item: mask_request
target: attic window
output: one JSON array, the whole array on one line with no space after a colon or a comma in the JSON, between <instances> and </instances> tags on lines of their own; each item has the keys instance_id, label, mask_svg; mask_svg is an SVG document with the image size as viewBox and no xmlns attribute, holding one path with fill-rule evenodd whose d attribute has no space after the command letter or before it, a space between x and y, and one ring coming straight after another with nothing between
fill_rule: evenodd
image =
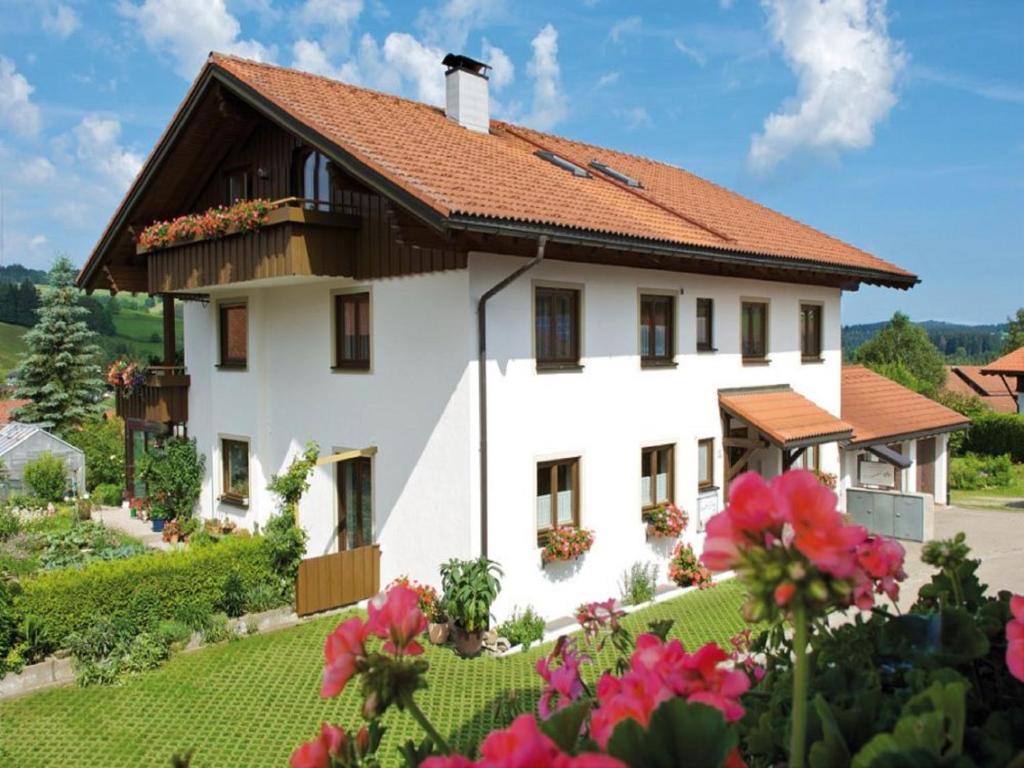
<instances>
[{"instance_id":1,"label":"attic window","mask_svg":"<svg viewBox=\"0 0 1024 768\"><path fill-rule=\"evenodd\" d=\"M585 178L589 178L591 175L587 170L551 152L543 150L537 150L535 155L565 170L570 172L575 176Z\"/></svg>"},{"instance_id":2,"label":"attic window","mask_svg":"<svg viewBox=\"0 0 1024 768\"><path fill-rule=\"evenodd\" d=\"M597 160L591 160L589 166L614 179L633 188L643 188L640 181L623 173L618 171L611 167Z\"/></svg>"}]
</instances>

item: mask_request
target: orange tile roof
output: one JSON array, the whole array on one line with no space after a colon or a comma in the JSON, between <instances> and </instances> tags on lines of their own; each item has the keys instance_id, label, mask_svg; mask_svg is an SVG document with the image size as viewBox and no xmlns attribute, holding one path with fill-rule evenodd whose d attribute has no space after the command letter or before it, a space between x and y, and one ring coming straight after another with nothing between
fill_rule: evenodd
<instances>
[{"instance_id":1,"label":"orange tile roof","mask_svg":"<svg viewBox=\"0 0 1024 768\"><path fill-rule=\"evenodd\" d=\"M680 169L633 155L581 143L493 120L489 135L468 130L447 119L440 108L363 89L312 74L215 53L210 56L208 66L228 74L263 99L344 150L361 163L445 217L466 217L522 224L550 226L765 257L786 261L808 262L867 271L890 284L908 287L917 279L912 273ZM642 182L643 189L632 189L594 170L589 178L578 178L533 154L542 147L585 167L594 158Z\"/></svg>"},{"instance_id":2,"label":"orange tile roof","mask_svg":"<svg viewBox=\"0 0 1024 768\"><path fill-rule=\"evenodd\" d=\"M27 399L11 399L0 401L0 427L11 421L13 411L14 411L32 402Z\"/></svg>"},{"instance_id":3,"label":"orange tile roof","mask_svg":"<svg viewBox=\"0 0 1024 768\"><path fill-rule=\"evenodd\" d=\"M788 387L767 389L735 390L723 390L718 393L721 407L734 416L746 421L774 443L783 447L811 442L830 442L849 438L852 431L851 425L840 419Z\"/></svg>"},{"instance_id":4,"label":"orange tile roof","mask_svg":"<svg viewBox=\"0 0 1024 768\"><path fill-rule=\"evenodd\" d=\"M982 373L987 374L998 374L1007 375L1024 376L1024 346L1013 351L982 367Z\"/></svg>"},{"instance_id":5,"label":"orange tile roof","mask_svg":"<svg viewBox=\"0 0 1024 768\"><path fill-rule=\"evenodd\" d=\"M947 378L944 390L967 396L977 397L992 410L1003 413L1016 413L1016 404L1003 379L997 375L981 373L983 366L973 365L959 365L955 366L947 366Z\"/></svg>"},{"instance_id":6,"label":"orange tile roof","mask_svg":"<svg viewBox=\"0 0 1024 768\"><path fill-rule=\"evenodd\" d=\"M946 432L967 426L970 422L966 417L877 373L862 366L849 365L842 368L841 417L853 426L854 434L851 443L875 443L910 435Z\"/></svg>"}]
</instances>

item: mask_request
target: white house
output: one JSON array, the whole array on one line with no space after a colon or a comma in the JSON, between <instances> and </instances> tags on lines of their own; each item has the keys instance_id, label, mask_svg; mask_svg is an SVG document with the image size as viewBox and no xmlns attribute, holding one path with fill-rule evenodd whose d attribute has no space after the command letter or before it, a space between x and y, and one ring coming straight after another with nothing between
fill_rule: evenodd
<instances>
[{"instance_id":1,"label":"white house","mask_svg":"<svg viewBox=\"0 0 1024 768\"><path fill-rule=\"evenodd\" d=\"M205 66L80 274L80 285L161 294L167 313L184 300L185 369L175 366L172 333L165 367L155 367L138 394L118 400L132 447L171 427L195 437L208 462L201 513L257 529L275 510L265 484L311 439L330 457L318 467L299 511L312 556L380 546L380 584L402 574L436 584L440 562L485 554L505 568L504 586L496 614L530 603L547 616L563 615L582 601L617 595L621 573L636 561L657 562L662 576L672 542L646 540L643 513L672 500L691 514L686 538L698 543L702 522L721 504L728 479L749 468L770 476L795 465L841 475L839 444L853 438L853 428L841 418L840 304L843 292L867 283L909 289L915 275L672 166L488 119L486 66L463 57L446 57L448 108L442 110L296 71L214 54ZM278 201L259 228L153 247L138 244L138 234L151 222L232 202L240 197ZM576 562L542 565L540 544L554 525L581 525L595 534L594 548Z\"/></svg>"}]
</instances>

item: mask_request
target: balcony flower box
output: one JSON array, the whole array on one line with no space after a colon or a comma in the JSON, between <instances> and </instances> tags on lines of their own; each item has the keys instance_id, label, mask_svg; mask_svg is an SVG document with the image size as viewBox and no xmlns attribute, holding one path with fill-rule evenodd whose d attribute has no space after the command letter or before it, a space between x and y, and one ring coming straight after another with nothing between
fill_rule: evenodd
<instances>
[{"instance_id":1,"label":"balcony flower box","mask_svg":"<svg viewBox=\"0 0 1024 768\"><path fill-rule=\"evenodd\" d=\"M688 524L688 516L686 512L672 503L665 505L660 505L646 515L646 530L648 538L678 538L685 530Z\"/></svg>"},{"instance_id":2,"label":"balcony flower box","mask_svg":"<svg viewBox=\"0 0 1024 768\"><path fill-rule=\"evenodd\" d=\"M146 227L138 237L137 244L138 251L142 253L198 240L219 238L231 234L256 230L268 223L269 213L281 203L260 199L240 201L229 207L218 206L199 214L187 214L168 221L158 221Z\"/></svg>"},{"instance_id":3,"label":"balcony flower box","mask_svg":"<svg viewBox=\"0 0 1024 768\"><path fill-rule=\"evenodd\" d=\"M559 527L551 530L548 534L542 550L542 560L545 564L552 562L564 562L576 559L591 549L594 539L594 533L588 529L572 527Z\"/></svg>"}]
</instances>

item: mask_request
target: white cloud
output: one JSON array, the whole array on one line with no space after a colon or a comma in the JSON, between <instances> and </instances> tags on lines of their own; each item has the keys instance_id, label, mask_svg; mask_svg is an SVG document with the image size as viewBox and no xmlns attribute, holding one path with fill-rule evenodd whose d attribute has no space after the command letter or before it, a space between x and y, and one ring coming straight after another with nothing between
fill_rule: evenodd
<instances>
[{"instance_id":1,"label":"white cloud","mask_svg":"<svg viewBox=\"0 0 1024 768\"><path fill-rule=\"evenodd\" d=\"M382 47L384 61L405 81L410 81L414 87L417 99L435 105L444 105L445 93L443 70L440 63L444 55L441 49L426 45L408 33L392 33L387 36Z\"/></svg>"},{"instance_id":2,"label":"white cloud","mask_svg":"<svg viewBox=\"0 0 1024 768\"><path fill-rule=\"evenodd\" d=\"M966 92L989 100L1013 103L1024 103L1024 87L1001 82L990 82L978 80L961 75L927 67L914 67L910 73L912 79Z\"/></svg>"},{"instance_id":3,"label":"white cloud","mask_svg":"<svg viewBox=\"0 0 1024 768\"><path fill-rule=\"evenodd\" d=\"M720 7L724 10L728 10L732 8L735 0L719 0Z\"/></svg>"},{"instance_id":4,"label":"white cloud","mask_svg":"<svg viewBox=\"0 0 1024 768\"><path fill-rule=\"evenodd\" d=\"M897 75L906 62L899 44L888 36L884 0L761 0L768 13L768 25L774 39L781 46L785 59L798 78L798 94L779 111L765 118L763 133L753 136L747 163L754 172L766 172L788 157L801 151L826 152L864 148L872 145L875 127L898 101L894 91Z\"/></svg>"},{"instance_id":5,"label":"white cloud","mask_svg":"<svg viewBox=\"0 0 1024 768\"><path fill-rule=\"evenodd\" d=\"M443 47L455 53L463 53L470 33L490 23L504 12L504 0L446 0L434 9L423 9L417 19L417 26L423 30L425 40L430 46Z\"/></svg>"},{"instance_id":6,"label":"white cloud","mask_svg":"<svg viewBox=\"0 0 1024 768\"><path fill-rule=\"evenodd\" d=\"M642 29L642 19L638 16L632 16L627 18L616 21L611 27L609 31L609 37L613 43L620 44L626 36L640 33Z\"/></svg>"},{"instance_id":7,"label":"white cloud","mask_svg":"<svg viewBox=\"0 0 1024 768\"><path fill-rule=\"evenodd\" d=\"M649 127L653 125L653 121L645 107L638 106L632 108L616 110L616 115L624 121L628 130L634 130L643 127Z\"/></svg>"},{"instance_id":8,"label":"white cloud","mask_svg":"<svg viewBox=\"0 0 1024 768\"><path fill-rule=\"evenodd\" d=\"M327 54L318 42L305 39L299 39L292 45L292 67L308 72L355 84L361 82L357 64L351 60L338 67L332 65Z\"/></svg>"},{"instance_id":9,"label":"white cloud","mask_svg":"<svg viewBox=\"0 0 1024 768\"><path fill-rule=\"evenodd\" d=\"M673 42L677 50L695 62L699 67L704 67L707 60L705 55L700 51L688 45L681 39L675 38Z\"/></svg>"},{"instance_id":10,"label":"white cloud","mask_svg":"<svg viewBox=\"0 0 1024 768\"><path fill-rule=\"evenodd\" d=\"M503 50L493 45L485 38L482 43L482 54L484 62L492 67L489 73L491 87L494 91L499 91L513 82L515 77L515 68L511 60Z\"/></svg>"},{"instance_id":11,"label":"white cloud","mask_svg":"<svg viewBox=\"0 0 1024 768\"><path fill-rule=\"evenodd\" d=\"M80 27L81 23L76 11L68 5L58 4L54 10L47 10L43 17L43 26L46 31L62 39L66 39Z\"/></svg>"},{"instance_id":12,"label":"white cloud","mask_svg":"<svg viewBox=\"0 0 1024 768\"><path fill-rule=\"evenodd\" d=\"M568 109L566 97L561 87L560 76L560 69L557 57L558 53L558 33L550 23L544 26L531 42L533 50L533 56L527 66L527 73L534 81L534 89L531 113L524 118L526 123L539 129L544 130L551 128L567 116Z\"/></svg>"},{"instance_id":13,"label":"white cloud","mask_svg":"<svg viewBox=\"0 0 1024 768\"><path fill-rule=\"evenodd\" d=\"M323 30L321 45L332 53L347 54L349 51L353 29L363 10L363 0L306 0L297 14L300 24L309 29Z\"/></svg>"},{"instance_id":14,"label":"white cloud","mask_svg":"<svg viewBox=\"0 0 1024 768\"><path fill-rule=\"evenodd\" d=\"M0 55L0 128L6 128L17 134L28 137L38 134L41 122L39 109L31 100L31 95L34 90L25 77L16 71L14 62Z\"/></svg>"},{"instance_id":15,"label":"white cloud","mask_svg":"<svg viewBox=\"0 0 1024 768\"><path fill-rule=\"evenodd\" d=\"M56 172L52 163L47 159L43 157L34 157L22 161L17 172L17 177L26 183L36 185L41 184L53 178Z\"/></svg>"},{"instance_id":16,"label":"white cloud","mask_svg":"<svg viewBox=\"0 0 1024 768\"><path fill-rule=\"evenodd\" d=\"M137 154L124 148L119 142L121 130L120 122L112 118L103 118L93 113L85 116L73 130L75 145L75 155L83 165L98 173L111 183L113 192L122 193L134 179L142 164L142 158Z\"/></svg>"},{"instance_id":17,"label":"white cloud","mask_svg":"<svg viewBox=\"0 0 1024 768\"><path fill-rule=\"evenodd\" d=\"M274 50L253 39L240 39L241 27L237 19L227 10L224 0L144 0L139 6L123 0L119 10L123 15L136 21L138 29L150 49L167 53L175 60L175 71L184 78L191 79L197 75L211 50L263 61L273 60Z\"/></svg>"},{"instance_id":18,"label":"white cloud","mask_svg":"<svg viewBox=\"0 0 1024 768\"><path fill-rule=\"evenodd\" d=\"M617 83L620 77L620 72L614 71L601 75L596 84L595 88L603 88Z\"/></svg>"}]
</instances>

